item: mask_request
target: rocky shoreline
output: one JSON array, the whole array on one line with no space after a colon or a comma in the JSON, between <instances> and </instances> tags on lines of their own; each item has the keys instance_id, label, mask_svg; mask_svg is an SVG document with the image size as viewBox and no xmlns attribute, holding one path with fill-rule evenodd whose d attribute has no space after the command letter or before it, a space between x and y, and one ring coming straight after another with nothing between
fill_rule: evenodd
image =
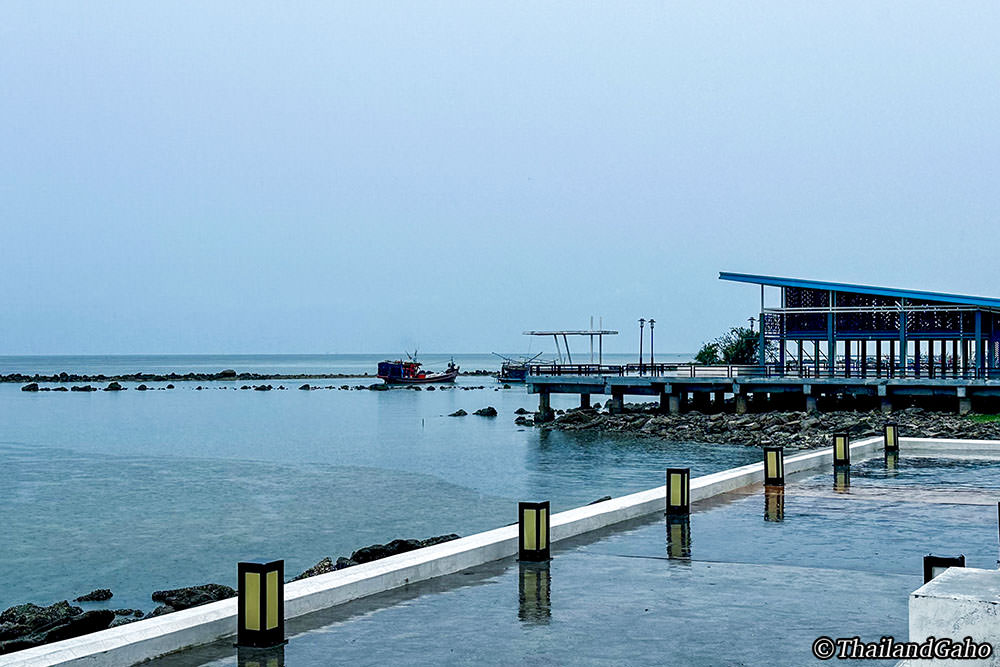
<instances>
[{"instance_id":1,"label":"rocky shoreline","mask_svg":"<svg viewBox=\"0 0 1000 667\"><path fill-rule=\"evenodd\" d=\"M518 417L514 422L520 425L567 431L598 431L678 441L744 445L749 446L781 445L791 449L807 449L829 445L833 433L847 433L853 440L881 434L884 423L896 422L901 436L980 439L1000 439L1000 421L979 421L951 413L927 411L916 406L888 414L877 411L834 411L819 413L789 412L773 412L742 414L725 413L705 414L694 411L678 414L662 414L657 404L640 404L629 404L622 414L611 414L595 409L573 409L557 416L553 421L538 423L526 414Z\"/></svg>"},{"instance_id":2,"label":"rocky shoreline","mask_svg":"<svg viewBox=\"0 0 1000 667\"><path fill-rule=\"evenodd\" d=\"M148 613L135 609L95 609L85 610L64 600L45 607L30 603L13 606L0 613L0 655L79 636L144 619L195 607L236 596L236 591L232 587L210 583L203 585L153 592L150 600L161 604ZM339 557L334 561L328 556L290 581L294 581L460 538L458 534L447 534L422 540L398 539L385 544L374 544L354 551L349 558ZM73 602L106 602L114 596L110 589L99 589L75 598Z\"/></svg>"},{"instance_id":3,"label":"rocky shoreline","mask_svg":"<svg viewBox=\"0 0 1000 667\"><path fill-rule=\"evenodd\" d=\"M268 374L244 372L239 373L231 369L227 369L214 373L196 373L190 372L185 374L171 373L166 374L138 373L110 375L71 374L64 372L46 375L36 373L32 375L17 373L0 375L0 383L56 383L79 382L189 382L286 380L313 379L362 379L376 376L368 373L358 374L339 374L335 373L317 374ZM496 376L496 371L480 370L462 371L458 375L469 377L483 377Z\"/></svg>"}]
</instances>

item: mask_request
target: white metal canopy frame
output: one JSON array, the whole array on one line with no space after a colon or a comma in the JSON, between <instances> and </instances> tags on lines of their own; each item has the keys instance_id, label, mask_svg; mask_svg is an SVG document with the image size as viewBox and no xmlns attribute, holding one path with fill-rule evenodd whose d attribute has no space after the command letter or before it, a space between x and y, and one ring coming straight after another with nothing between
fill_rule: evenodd
<instances>
[{"instance_id":1,"label":"white metal canopy frame","mask_svg":"<svg viewBox=\"0 0 1000 667\"><path fill-rule=\"evenodd\" d=\"M538 331L524 331L522 335L543 336L552 336L555 342L559 359L559 363L563 363L563 355L559 345L559 337L562 337L566 353L566 359L569 364L573 363L569 347L568 336L586 336L590 338L591 352L591 363L593 360L593 344L595 336L598 341L598 364L602 363L603 359L603 337L606 335L616 335L620 332L614 330L594 329L589 330L560 330Z\"/></svg>"}]
</instances>

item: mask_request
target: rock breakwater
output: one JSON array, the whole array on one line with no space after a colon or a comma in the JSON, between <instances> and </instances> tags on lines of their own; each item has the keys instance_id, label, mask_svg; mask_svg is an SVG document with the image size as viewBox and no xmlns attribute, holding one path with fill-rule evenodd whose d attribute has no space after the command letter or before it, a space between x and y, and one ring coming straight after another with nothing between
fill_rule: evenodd
<instances>
[{"instance_id":1,"label":"rock breakwater","mask_svg":"<svg viewBox=\"0 0 1000 667\"><path fill-rule=\"evenodd\" d=\"M672 415L660 413L654 403L640 406L629 406L625 413L613 415L593 409L579 409L568 411L551 422L537 424L540 428L573 431L589 430L631 434L643 437L654 437L668 440L754 446L779 445L794 449L807 449L829 445L833 433L847 433L852 440L881 434L883 425L888 422L897 423L901 436L941 438L1000 439L1000 421L977 421L964 416L928 411L915 407L891 413L844 411L809 414L801 412L773 412L738 415L728 413L706 414L691 412ZM519 425L532 425L532 420L518 417Z\"/></svg>"}]
</instances>

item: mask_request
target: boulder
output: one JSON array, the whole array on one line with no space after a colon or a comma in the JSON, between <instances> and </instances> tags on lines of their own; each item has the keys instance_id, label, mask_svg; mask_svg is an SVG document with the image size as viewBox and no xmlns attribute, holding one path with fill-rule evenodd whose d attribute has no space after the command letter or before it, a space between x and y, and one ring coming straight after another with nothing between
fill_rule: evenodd
<instances>
[{"instance_id":1,"label":"boulder","mask_svg":"<svg viewBox=\"0 0 1000 667\"><path fill-rule=\"evenodd\" d=\"M0 615L0 654L8 653L105 629L111 624L116 615L111 610L99 610L84 612L78 607L71 606L67 601L61 601L47 607L42 607L29 603L9 608Z\"/></svg>"},{"instance_id":2,"label":"boulder","mask_svg":"<svg viewBox=\"0 0 1000 667\"><path fill-rule=\"evenodd\" d=\"M154 602L158 602L171 607L175 610L181 610L233 597L237 594L233 589L228 586L210 583L203 585L169 590L155 591L151 597Z\"/></svg>"},{"instance_id":3,"label":"boulder","mask_svg":"<svg viewBox=\"0 0 1000 667\"><path fill-rule=\"evenodd\" d=\"M131 616L139 618L145 614L139 609L124 608L122 609L118 609L112 610L116 616Z\"/></svg>"},{"instance_id":4,"label":"boulder","mask_svg":"<svg viewBox=\"0 0 1000 667\"><path fill-rule=\"evenodd\" d=\"M176 387L172 384L167 384L166 387L166 389L173 389Z\"/></svg>"},{"instance_id":5,"label":"boulder","mask_svg":"<svg viewBox=\"0 0 1000 667\"><path fill-rule=\"evenodd\" d=\"M103 391L121 391L124 389L121 384L116 381L111 381Z\"/></svg>"},{"instance_id":6,"label":"boulder","mask_svg":"<svg viewBox=\"0 0 1000 667\"><path fill-rule=\"evenodd\" d=\"M524 415L531 414L530 411L529 411L522 407L520 407L514 411L514 414L519 415Z\"/></svg>"},{"instance_id":7,"label":"boulder","mask_svg":"<svg viewBox=\"0 0 1000 667\"><path fill-rule=\"evenodd\" d=\"M474 414L479 416L490 417L496 417L498 414L495 408L491 406L489 406L475 411Z\"/></svg>"},{"instance_id":8,"label":"boulder","mask_svg":"<svg viewBox=\"0 0 1000 667\"><path fill-rule=\"evenodd\" d=\"M458 538L458 534L448 534L423 540L407 539L397 539L383 545L377 544L362 548L352 553L350 560L358 564L369 562L428 546L445 542Z\"/></svg>"},{"instance_id":9,"label":"boulder","mask_svg":"<svg viewBox=\"0 0 1000 667\"><path fill-rule=\"evenodd\" d=\"M307 383L300 386L299 389L307 391L311 390L311 385Z\"/></svg>"},{"instance_id":10,"label":"boulder","mask_svg":"<svg viewBox=\"0 0 1000 667\"><path fill-rule=\"evenodd\" d=\"M33 382L26 385L22 386L21 390L27 392L35 392L39 391L39 387L38 383Z\"/></svg>"},{"instance_id":11,"label":"boulder","mask_svg":"<svg viewBox=\"0 0 1000 667\"><path fill-rule=\"evenodd\" d=\"M136 387L137 392L138 391L147 391L148 389L147 385L143 384L141 384Z\"/></svg>"},{"instance_id":12,"label":"boulder","mask_svg":"<svg viewBox=\"0 0 1000 667\"><path fill-rule=\"evenodd\" d=\"M111 628L135 622L141 619L125 615L116 615L113 620L109 626Z\"/></svg>"},{"instance_id":13,"label":"boulder","mask_svg":"<svg viewBox=\"0 0 1000 667\"><path fill-rule=\"evenodd\" d=\"M232 369L226 369L219 372L218 375L219 378L224 379L226 378L233 379L237 377L236 371Z\"/></svg>"},{"instance_id":14,"label":"boulder","mask_svg":"<svg viewBox=\"0 0 1000 667\"><path fill-rule=\"evenodd\" d=\"M295 581L310 577L335 571L358 564L354 561L343 557L338 557L335 563L329 557L325 557L315 565L294 578L293 581Z\"/></svg>"},{"instance_id":15,"label":"boulder","mask_svg":"<svg viewBox=\"0 0 1000 667\"><path fill-rule=\"evenodd\" d=\"M426 388L427 391L436 391L436 387L432 385Z\"/></svg>"},{"instance_id":16,"label":"boulder","mask_svg":"<svg viewBox=\"0 0 1000 667\"><path fill-rule=\"evenodd\" d=\"M259 385L252 387L256 391L269 391L273 389L274 388L270 385L265 385L261 384L263 385Z\"/></svg>"},{"instance_id":17,"label":"boulder","mask_svg":"<svg viewBox=\"0 0 1000 667\"><path fill-rule=\"evenodd\" d=\"M105 601L111 599L113 595L112 591L108 589L95 589L95 590L87 594L81 596L75 599L74 602L88 602Z\"/></svg>"},{"instance_id":18,"label":"boulder","mask_svg":"<svg viewBox=\"0 0 1000 667\"><path fill-rule=\"evenodd\" d=\"M463 409L460 409L450 414L449 416L454 417L460 417L467 416L468 413Z\"/></svg>"},{"instance_id":19,"label":"boulder","mask_svg":"<svg viewBox=\"0 0 1000 667\"><path fill-rule=\"evenodd\" d=\"M151 618L166 614L172 613L177 610L168 605L160 605L150 612L143 617L145 619Z\"/></svg>"},{"instance_id":20,"label":"boulder","mask_svg":"<svg viewBox=\"0 0 1000 667\"><path fill-rule=\"evenodd\" d=\"M53 391L58 392L65 392L69 391L69 389L65 387L59 386L61 387L57 387L53 388Z\"/></svg>"}]
</instances>

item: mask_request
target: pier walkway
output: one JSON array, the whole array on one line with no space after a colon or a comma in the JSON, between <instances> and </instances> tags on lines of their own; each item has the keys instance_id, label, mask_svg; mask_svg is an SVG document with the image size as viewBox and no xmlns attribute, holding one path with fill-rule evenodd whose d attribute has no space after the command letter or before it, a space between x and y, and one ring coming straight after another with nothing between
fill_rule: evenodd
<instances>
[{"instance_id":1,"label":"pier walkway","mask_svg":"<svg viewBox=\"0 0 1000 667\"><path fill-rule=\"evenodd\" d=\"M640 364L618 365L554 364L532 366L526 380L527 392L539 395L539 416L551 418L550 394L579 394L581 407L590 407L592 394L611 396L609 409L613 412L622 410L625 396L658 396L662 410L677 413L691 406L700 410L719 408L727 397L733 397L737 414L747 412L750 400L781 397L786 408L816 411L818 397L845 395L876 397L883 412L890 412L896 403L916 397L935 397L951 402L960 414L971 412L973 398L1000 398L1000 372L995 369L959 369L953 372L908 369L906 372L877 369L851 372L851 368L815 369L810 366L785 369L773 365L751 366L702 366L691 364Z\"/></svg>"}]
</instances>

